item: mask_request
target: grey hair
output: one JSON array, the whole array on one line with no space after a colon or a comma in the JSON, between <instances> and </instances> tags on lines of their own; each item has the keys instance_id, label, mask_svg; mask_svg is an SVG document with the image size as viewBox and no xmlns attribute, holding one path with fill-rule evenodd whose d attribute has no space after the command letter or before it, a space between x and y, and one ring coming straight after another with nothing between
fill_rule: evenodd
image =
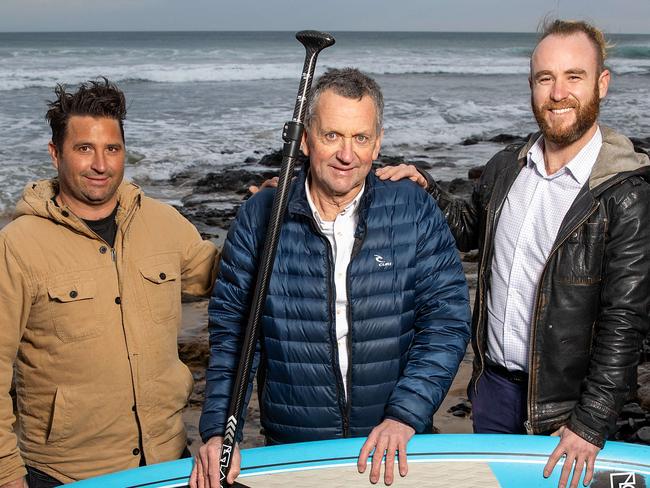
<instances>
[{"instance_id":1,"label":"grey hair","mask_svg":"<svg viewBox=\"0 0 650 488\"><path fill-rule=\"evenodd\" d=\"M367 95L373 100L376 111L376 123L377 133L380 132L383 126L383 119L384 101L381 89L375 80L355 68L346 67L341 69L330 68L322 75L317 79L315 84L312 88L305 118L305 126L309 127L315 114L315 108L322 93L328 90L332 90L336 94L346 98L360 100Z\"/></svg>"}]
</instances>

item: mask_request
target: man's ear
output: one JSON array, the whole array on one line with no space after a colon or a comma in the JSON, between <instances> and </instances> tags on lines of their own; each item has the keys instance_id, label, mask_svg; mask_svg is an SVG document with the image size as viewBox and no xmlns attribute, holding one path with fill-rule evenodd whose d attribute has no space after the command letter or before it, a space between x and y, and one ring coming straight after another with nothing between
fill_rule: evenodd
<instances>
[{"instance_id":1,"label":"man's ear","mask_svg":"<svg viewBox=\"0 0 650 488\"><path fill-rule=\"evenodd\" d=\"M611 76L609 69L604 69L601 73L598 79L599 95L601 101L605 97L608 91L608 88Z\"/></svg>"},{"instance_id":2,"label":"man's ear","mask_svg":"<svg viewBox=\"0 0 650 488\"><path fill-rule=\"evenodd\" d=\"M53 142L54 141L49 141L48 146L48 151L51 157L53 166L57 169L58 169L59 163L59 157L58 150L56 146Z\"/></svg>"},{"instance_id":3,"label":"man's ear","mask_svg":"<svg viewBox=\"0 0 650 488\"><path fill-rule=\"evenodd\" d=\"M379 155L384 134L384 129L382 128L375 142L375 147L374 145L372 157L373 161L377 159Z\"/></svg>"},{"instance_id":4,"label":"man's ear","mask_svg":"<svg viewBox=\"0 0 650 488\"><path fill-rule=\"evenodd\" d=\"M308 135L306 127L302 135L301 144L300 148L303 153L305 156L309 156L309 150L308 141L307 143Z\"/></svg>"}]
</instances>

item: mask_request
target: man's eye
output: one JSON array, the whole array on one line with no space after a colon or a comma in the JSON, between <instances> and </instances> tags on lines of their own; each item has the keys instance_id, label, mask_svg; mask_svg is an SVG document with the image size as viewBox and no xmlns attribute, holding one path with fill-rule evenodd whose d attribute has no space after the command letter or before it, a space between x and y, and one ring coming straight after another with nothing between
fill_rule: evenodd
<instances>
[{"instance_id":1,"label":"man's eye","mask_svg":"<svg viewBox=\"0 0 650 488\"><path fill-rule=\"evenodd\" d=\"M324 137L327 141L335 141L337 138L337 134L333 132L329 132L325 134Z\"/></svg>"},{"instance_id":2,"label":"man's eye","mask_svg":"<svg viewBox=\"0 0 650 488\"><path fill-rule=\"evenodd\" d=\"M110 146L107 148L109 152L114 153L115 153L119 152L120 148L117 146Z\"/></svg>"},{"instance_id":3,"label":"man's eye","mask_svg":"<svg viewBox=\"0 0 650 488\"><path fill-rule=\"evenodd\" d=\"M365 135L358 135L354 137L357 143L363 144L367 143L369 141L369 137Z\"/></svg>"},{"instance_id":4,"label":"man's eye","mask_svg":"<svg viewBox=\"0 0 650 488\"><path fill-rule=\"evenodd\" d=\"M550 82L551 80L551 78L549 77L543 77L538 79L538 83L542 84L546 84Z\"/></svg>"},{"instance_id":5,"label":"man's eye","mask_svg":"<svg viewBox=\"0 0 650 488\"><path fill-rule=\"evenodd\" d=\"M81 152L89 152L91 148L87 145L81 145L83 146L79 146L78 150Z\"/></svg>"}]
</instances>

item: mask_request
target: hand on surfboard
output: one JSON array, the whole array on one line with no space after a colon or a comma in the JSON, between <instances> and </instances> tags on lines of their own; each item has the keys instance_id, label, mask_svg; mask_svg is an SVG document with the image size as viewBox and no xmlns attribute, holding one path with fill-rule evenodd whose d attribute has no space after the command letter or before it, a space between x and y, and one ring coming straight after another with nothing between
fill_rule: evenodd
<instances>
[{"instance_id":1,"label":"hand on surfboard","mask_svg":"<svg viewBox=\"0 0 650 488\"><path fill-rule=\"evenodd\" d=\"M408 442L416 432L413 428L401 422L391 419L387 419L373 429L361 449L357 465L359 473L365 473L368 457L374 450L369 478L370 482L374 484L379 481L382 458L385 456L384 481L385 485L391 485L394 479L394 464L396 450L398 457L398 464L400 476L405 477L408 472L406 448Z\"/></svg>"},{"instance_id":2,"label":"hand on surfboard","mask_svg":"<svg viewBox=\"0 0 650 488\"><path fill-rule=\"evenodd\" d=\"M544 476L549 477L554 469L558 461L564 456L566 456L562 470L558 486L560 488L565 488L568 484L569 478L572 476L570 488L577 488L583 471L586 470L585 476L583 482L584 486L588 486L592 479L594 471L595 461L600 449L596 446L585 440L564 426L551 435L560 437L560 442L551 454L544 469Z\"/></svg>"},{"instance_id":3,"label":"hand on surfboard","mask_svg":"<svg viewBox=\"0 0 650 488\"><path fill-rule=\"evenodd\" d=\"M189 486L192 488L220 488L220 462L223 437L219 436L215 436L208 440L208 442L199 448L199 453L195 458L194 466L191 473ZM226 480L231 486L240 472L241 456L238 444L236 444L234 449L231 467Z\"/></svg>"}]
</instances>

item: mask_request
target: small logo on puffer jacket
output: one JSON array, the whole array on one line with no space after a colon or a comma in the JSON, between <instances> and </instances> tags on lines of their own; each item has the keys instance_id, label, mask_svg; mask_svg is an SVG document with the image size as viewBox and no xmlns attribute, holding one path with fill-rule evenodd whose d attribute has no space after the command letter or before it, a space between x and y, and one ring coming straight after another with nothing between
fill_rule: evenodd
<instances>
[{"instance_id":1,"label":"small logo on puffer jacket","mask_svg":"<svg viewBox=\"0 0 650 488\"><path fill-rule=\"evenodd\" d=\"M376 254L373 256L375 257L375 261L377 262L379 267L391 267L393 263L390 261L386 261L384 257L380 255Z\"/></svg>"}]
</instances>

